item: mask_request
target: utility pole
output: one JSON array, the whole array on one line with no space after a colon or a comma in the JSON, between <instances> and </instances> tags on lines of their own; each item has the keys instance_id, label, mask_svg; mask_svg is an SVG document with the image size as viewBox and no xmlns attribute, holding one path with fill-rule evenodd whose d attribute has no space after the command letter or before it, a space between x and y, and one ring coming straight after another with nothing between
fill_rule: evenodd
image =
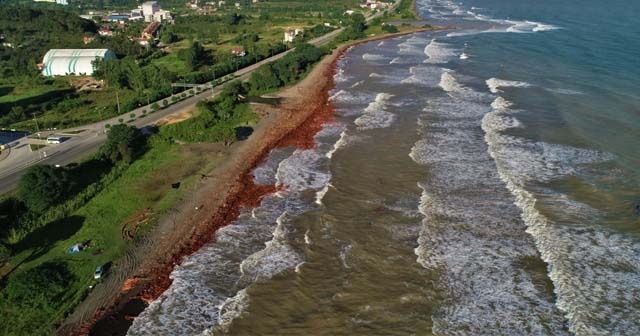
<instances>
[{"instance_id":1,"label":"utility pole","mask_svg":"<svg viewBox=\"0 0 640 336\"><path fill-rule=\"evenodd\" d=\"M33 115L36 126L36 128L38 136L39 138L40 134L39 125L38 126L37 118L35 113L32 113L32 115Z\"/></svg>"},{"instance_id":2,"label":"utility pole","mask_svg":"<svg viewBox=\"0 0 640 336\"><path fill-rule=\"evenodd\" d=\"M117 103L118 115L122 114L121 113L119 98L118 90L116 90L116 99Z\"/></svg>"}]
</instances>

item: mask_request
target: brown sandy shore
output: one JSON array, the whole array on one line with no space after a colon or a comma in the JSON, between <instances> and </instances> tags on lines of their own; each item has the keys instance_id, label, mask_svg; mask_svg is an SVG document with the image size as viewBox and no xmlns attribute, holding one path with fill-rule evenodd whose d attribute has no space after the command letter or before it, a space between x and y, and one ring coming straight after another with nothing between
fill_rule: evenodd
<instances>
[{"instance_id":1,"label":"brown sandy shore","mask_svg":"<svg viewBox=\"0 0 640 336\"><path fill-rule=\"evenodd\" d=\"M170 274L176 265L180 264L184 256L190 255L212 240L217 229L236 219L242 207L257 207L264 196L275 191L275 187L254 185L251 172L273 148L288 146L307 148L314 146L313 136L333 117L333 109L329 101L329 92L334 86L333 78L338 60L351 45L429 30L425 28L414 28L409 31L377 36L340 46L316 65L306 78L294 86L282 90L276 96L282 99L277 107L262 105L254 106L258 113L264 116L249 139L235 144L228 148L230 159L200 180L192 192L185 196L138 244L127 251L122 259L116 262L120 269L92 292L58 330L58 335L125 335L135 317L153 300L162 294L171 284Z\"/></svg>"}]
</instances>

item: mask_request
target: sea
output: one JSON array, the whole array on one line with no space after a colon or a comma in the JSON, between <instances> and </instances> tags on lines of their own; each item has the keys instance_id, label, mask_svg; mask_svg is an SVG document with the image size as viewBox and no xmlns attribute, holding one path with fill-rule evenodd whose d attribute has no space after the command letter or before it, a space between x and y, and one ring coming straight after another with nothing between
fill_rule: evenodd
<instances>
[{"instance_id":1,"label":"sea","mask_svg":"<svg viewBox=\"0 0 640 336\"><path fill-rule=\"evenodd\" d=\"M133 322L129 335L640 335L640 69L640 2L581 0L417 0L417 8L426 22L457 29L419 33L351 47L339 61L330 101L337 115L315 137L315 149L275 148L253 172L256 184L278 185L278 192L266 196L258 207L244 210L237 220L218 231L214 240L187 258L171 274L174 283Z\"/></svg>"}]
</instances>

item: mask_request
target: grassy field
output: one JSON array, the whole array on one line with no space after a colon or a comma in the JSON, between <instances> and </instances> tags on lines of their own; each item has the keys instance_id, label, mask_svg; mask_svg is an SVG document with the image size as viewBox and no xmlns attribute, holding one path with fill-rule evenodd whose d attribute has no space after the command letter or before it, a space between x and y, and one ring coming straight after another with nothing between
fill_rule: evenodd
<instances>
[{"instance_id":1,"label":"grassy field","mask_svg":"<svg viewBox=\"0 0 640 336\"><path fill-rule=\"evenodd\" d=\"M190 191L199 173L208 172L226 158L216 150L216 144L181 145L158 142L142 158L135 162L114 182L71 216L62 220L51 223L28 236L16 247L20 250L0 271L3 277L9 272L14 275L47 262L61 260L67 262L76 280L70 285L55 314L38 319L49 321L36 332L31 329L30 322L38 312L38 308L34 306L30 312L8 302L0 302L0 319L15 322L0 326L0 334L47 334L84 296L88 287L95 282L93 272L98 265L117 260L132 242L122 238L122 223L144 209L151 209L152 214L149 222L140 227L141 231L149 230L154 224L159 216L167 211L175 203L177 199ZM90 241L90 248L77 254L67 254L66 251L71 245ZM171 183L182 182L179 189L171 189Z\"/></svg>"},{"instance_id":2,"label":"grassy field","mask_svg":"<svg viewBox=\"0 0 640 336\"><path fill-rule=\"evenodd\" d=\"M179 59L177 53L170 53L165 56L152 60L151 63L157 66L166 68L170 71L177 73L184 73L189 71L186 64L183 60ZM181 48L176 45L177 49ZM180 47L185 49L186 47Z\"/></svg>"}]
</instances>

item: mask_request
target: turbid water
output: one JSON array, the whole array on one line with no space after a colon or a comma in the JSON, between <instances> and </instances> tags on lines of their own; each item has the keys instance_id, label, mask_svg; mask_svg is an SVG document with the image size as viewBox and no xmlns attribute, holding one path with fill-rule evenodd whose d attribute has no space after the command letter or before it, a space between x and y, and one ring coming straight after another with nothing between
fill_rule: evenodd
<instances>
[{"instance_id":1,"label":"turbid water","mask_svg":"<svg viewBox=\"0 0 640 336\"><path fill-rule=\"evenodd\" d=\"M134 322L130 335L640 335L640 212L635 207L640 197L640 102L638 88L640 47L637 15L640 5L631 2L466 0L462 2L418 0L418 9L431 22L461 27L455 31L425 33L363 44L349 50L340 62L330 100L336 109L336 119L316 135L316 149L277 148L254 173L258 184L279 185L280 191L266 197L257 209L247 209L237 221L219 231L214 241L188 258L172 273L173 285Z\"/></svg>"}]
</instances>

